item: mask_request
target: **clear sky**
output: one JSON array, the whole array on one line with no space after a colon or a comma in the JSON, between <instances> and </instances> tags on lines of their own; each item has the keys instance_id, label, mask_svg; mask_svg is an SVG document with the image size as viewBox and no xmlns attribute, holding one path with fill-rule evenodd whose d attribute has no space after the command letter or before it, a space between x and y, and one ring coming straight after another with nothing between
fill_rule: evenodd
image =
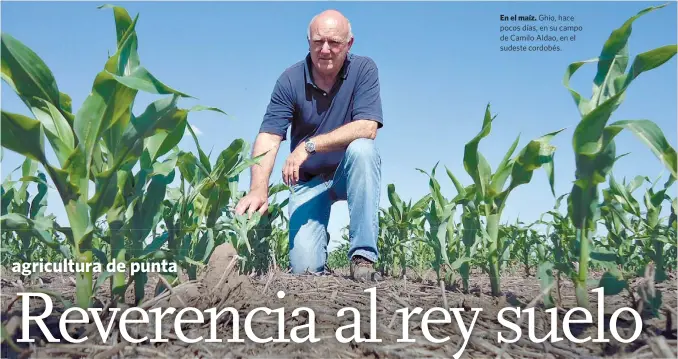
<instances>
[{"instance_id":1,"label":"clear sky","mask_svg":"<svg viewBox=\"0 0 678 359\"><path fill-rule=\"evenodd\" d=\"M200 100L181 100L186 108L198 103L223 109L233 117L207 112L190 113L189 121L199 129L201 146L215 158L235 137L253 142L276 79L284 69L303 58L307 52L306 32L309 21L316 14L331 7L343 12L351 22L355 38L352 52L374 58L379 70L385 127L378 134L377 141L383 161L382 205L387 207L386 186L392 182L402 198L416 200L428 192L428 178L415 168L429 170L440 161L438 176L446 197L457 195L442 166L446 166L466 185L472 183L462 164L464 145L479 132L487 102L497 116L490 135L481 142L480 149L494 169L518 134L522 135L519 150L531 139L564 127L568 128L552 141L558 148L556 156L556 195L570 190L575 169L571 138L579 117L576 106L562 83L566 67L572 62L597 57L610 32L645 7L661 3L647 2L302 2L112 2L126 7L132 16L139 14L138 28L140 63L167 85L196 97ZM32 48L48 65L57 79L59 90L71 95L75 112L90 91L95 74L103 68L108 53L115 51L115 30L112 10L96 8L106 2L2 2L2 29ZM626 100L610 121L645 118L656 122L666 134L669 142L676 147L676 57L660 68L641 75L628 89ZM571 15L582 28L572 43L561 43L562 52L510 53L500 52L500 14ZM676 42L676 3L646 15L634 23L630 46L631 55ZM503 221L521 220L532 222L555 204L544 171L538 171L530 184L519 187L509 198ZM618 154L631 152L613 168L617 178L645 175L655 179L665 168L635 136L625 131L617 137ZM594 63L579 70L571 84L584 95L589 97L596 67ZM329 232L338 239L339 229L349 223L346 202L334 205ZM9 111L30 114L11 89L2 82L2 109ZM283 143L271 179L279 183L283 163L289 152L289 142ZM22 161L16 154L5 151L2 166L3 178ZM50 199L50 210L66 223L63 209L54 191ZM138 114L156 97L140 94L133 110ZM189 135L180 145L189 151L195 148ZM249 171L241 178L241 190L249 185Z\"/></svg>"}]
</instances>

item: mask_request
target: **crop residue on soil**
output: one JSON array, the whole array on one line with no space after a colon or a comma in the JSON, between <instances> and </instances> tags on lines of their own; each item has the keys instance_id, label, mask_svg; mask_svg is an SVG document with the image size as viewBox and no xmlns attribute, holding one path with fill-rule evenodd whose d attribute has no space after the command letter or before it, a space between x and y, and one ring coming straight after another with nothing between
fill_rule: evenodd
<instances>
[{"instance_id":1,"label":"crop residue on soil","mask_svg":"<svg viewBox=\"0 0 678 359\"><path fill-rule=\"evenodd\" d=\"M518 342L504 345L497 342L497 333L501 332L505 338L513 339L516 333L498 323L497 314L504 307L536 307L535 333L538 338L544 338L550 330L550 317L539 300L540 289L533 278L503 278L505 285L504 296L496 298L488 295L489 286L484 276L471 277L471 294L447 289L443 298L440 287L431 282L415 282L399 278L391 278L378 283L357 283L341 273L321 276L295 276L275 270L260 278L232 274L225 276L223 271L208 272L200 281L173 288L174 295L157 298L141 305L146 309L174 306L178 311L188 305L202 311L213 307L219 312L228 306L239 312L239 336L244 342L225 342L233 337L233 316L226 312L216 321L216 336L222 343L206 342L211 336L209 314L204 314L205 323L182 325L182 333L188 338L204 338L195 344L184 343L179 338L173 324L174 315L165 315L161 334L168 342L131 344L122 339L116 322L107 343L101 341L93 324L71 329L74 333L89 334L90 341L82 344L48 343L30 347L29 357L136 357L153 358L236 357L241 358L268 357L401 358L443 357L450 358L462 348L464 340L454 315L450 313L451 323L429 325L430 336L446 340L442 343L432 343L424 337L421 324L424 313L432 308L459 308L467 330L476 315L472 308L481 308L461 358L488 357L525 358L576 358L594 356L662 357L669 354L675 357L676 311L662 310L662 314L669 313L670 318L647 320L639 339L629 344L616 342L607 327L604 334L611 342L575 344L566 339L556 342L533 343L528 336L528 319L520 320L508 312L504 317L511 323L520 323L522 335ZM293 310L302 307L313 309L316 343L254 343L246 335L244 327L247 314L259 307L284 308L285 323L284 338L289 339L292 328L310 323L307 311L292 317ZM376 333L381 342L339 343L336 338L337 328L354 323L353 314L349 311L342 318L336 315L342 308L351 307L360 312L360 337L369 338L371 330L370 293L364 290L376 287ZM279 338L278 315L259 312L252 317L253 334L260 338ZM597 337L596 295L591 293L592 325L578 324L571 326L573 334L580 338ZM607 321L616 308L629 306L629 298L622 294L605 298L604 305ZM128 324L130 335L135 338L156 338L154 324ZM414 343L398 342L403 336L403 319L399 309L421 307L421 313L411 315L407 332ZM618 321L619 334L626 339L632 335L634 322L632 316L623 314ZM569 309L575 306L573 289L564 282L561 286L562 307ZM3 305L3 324L20 315L21 304L15 302L8 313L6 300ZM53 332L59 335L57 301L51 318L46 321ZM9 281L3 281L3 292L7 300L19 291ZM563 338L562 321L566 309L558 309L557 335ZM676 299L665 295L663 308L676 308ZM302 339L309 334L308 327L297 329L296 335ZM429 316L429 321L444 318L438 310ZM675 292L675 283L661 289L665 293ZM195 319L195 314L189 311L182 316L184 320ZM53 278L43 289L64 282ZM342 332L348 337L354 332L350 329ZM277 295L280 291L286 294L281 300ZM20 329L14 332L15 341L20 333ZM3 353L8 353L8 348L3 343ZM68 297L68 291L61 291Z\"/></svg>"}]
</instances>

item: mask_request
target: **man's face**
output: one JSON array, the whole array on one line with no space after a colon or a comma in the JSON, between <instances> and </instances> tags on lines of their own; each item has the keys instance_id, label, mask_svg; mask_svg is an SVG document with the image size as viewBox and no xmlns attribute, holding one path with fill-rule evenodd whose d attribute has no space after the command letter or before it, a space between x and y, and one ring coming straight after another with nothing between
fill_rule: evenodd
<instances>
[{"instance_id":1,"label":"man's face","mask_svg":"<svg viewBox=\"0 0 678 359\"><path fill-rule=\"evenodd\" d=\"M339 71L353 42L353 39L347 39L349 31L335 21L328 20L319 23L311 29L309 44L312 61L317 71L327 75L334 74Z\"/></svg>"}]
</instances>

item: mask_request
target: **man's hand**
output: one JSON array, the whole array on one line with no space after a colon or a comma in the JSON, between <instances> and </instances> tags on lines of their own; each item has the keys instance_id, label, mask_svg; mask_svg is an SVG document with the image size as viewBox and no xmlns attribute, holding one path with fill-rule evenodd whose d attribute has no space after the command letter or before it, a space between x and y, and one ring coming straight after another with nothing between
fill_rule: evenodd
<instances>
[{"instance_id":1,"label":"man's hand","mask_svg":"<svg viewBox=\"0 0 678 359\"><path fill-rule=\"evenodd\" d=\"M291 186L295 185L299 180L299 171L300 167L308 157L309 155L305 149L304 142L296 147L294 151L290 154L285 163L283 170L282 177L283 181L286 185Z\"/></svg>"},{"instance_id":2,"label":"man's hand","mask_svg":"<svg viewBox=\"0 0 678 359\"><path fill-rule=\"evenodd\" d=\"M263 132L257 135L252 153L252 157L256 157L264 153L266 153L258 164L251 166L251 180L249 193L240 200L235 209L236 215L241 215L247 211L250 219L253 213L257 211L264 215L268 209L268 187L269 177L273 169L274 161L278 151L279 146L282 140L282 136Z\"/></svg>"},{"instance_id":3,"label":"man's hand","mask_svg":"<svg viewBox=\"0 0 678 359\"><path fill-rule=\"evenodd\" d=\"M253 213L257 211L262 214L265 214L268 208L268 194L266 190L262 191L258 190L251 191L240 200L235 209L236 215L241 215L247 211L248 214L248 218L251 218Z\"/></svg>"}]
</instances>

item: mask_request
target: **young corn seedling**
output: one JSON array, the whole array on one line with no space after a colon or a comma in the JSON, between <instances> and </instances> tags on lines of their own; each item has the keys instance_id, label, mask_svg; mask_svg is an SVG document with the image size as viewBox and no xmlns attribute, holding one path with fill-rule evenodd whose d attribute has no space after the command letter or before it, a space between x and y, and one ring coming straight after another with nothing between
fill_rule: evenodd
<instances>
[{"instance_id":1,"label":"young corn seedling","mask_svg":"<svg viewBox=\"0 0 678 359\"><path fill-rule=\"evenodd\" d=\"M66 258L70 258L69 247L57 237L54 223L55 215L46 215L48 186L45 174L38 170L38 162L25 158L23 164L14 170L3 182L1 187L2 197L0 220L2 227L2 251L0 252L1 264L6 267L14 263L28 263L42 260L56 262ZM21 169L21 177L17 180L12 180L11 176L17 169ZM37 186L34 196L28 188L33 182ZM32 226L24 226L28 222L32 222ZM32 273L36 275L40 273Z\"/></svg>"},{"instance_id":2,"label":"young corn seedling","mask_svg":"<svg viewBox=\"0 0 678 359\"><path fill-rule=\"evenodd\" d=\"M617 158L614 138L621 130L628 129L646 144L676 178L677 154L666 140L662 132L654 122L645 119L637 120L623 120L606 125L612 114L622 103L629 85L641 74L656 68L670 60L676 53L676 45L666 45L637 55L626 73L629 62L628 41L632 31L632 23L640 17L665 6L664 5L644 9L630 18L620 27L613 31L604 45L599 57L589 60L574 62L567 69L564 80L564 84L571 94L582 118L574 131L572 142L576 164L575 180L568 201L568 212L576 229L576 239L580 250L578 275L575 281L577 305L589 309L587 285L591 246L597 222L600 217L598 185L605 182ZM590 99L584 98L569 86L569 80L578 69L585 64L597 62L597 72L593 81L593 91ZM610 291L617 291L618 283L612 280Z\"/></svg>"},{"instance_id":3,"label":"young corn seedling","mask_svg":"<svg viewBox=\"0 0 678 359\"><path fill-rule=\"evenodd\" d=\"M239 175L247 168L261 158L248 159L248 147L242 139L235 140L217 156L215 162L211 163L208 155L204 153L193 130L188 127L197 146L198 158L191 153L182 151L177 154L177 165L180 175L180 187L169 189L165 199L163 212L164 232L151 243L150 250L157 250L167 242L168 255L176 259L182 267L186 270L189 280L196 280L198 269L207 263L215 247L224 241L220 234L221 228L218 223L224 209L237 203L238 195L237 187ZM166 278L171 285L177 281L179 273L165 273Z\"/></svg>"},{"instance_id":4,"label":"young corn seedling","mask_svg":"<svg viewBox=\"0 0 678 359\"><path fill-rule=\"evenodd\" d=\"M662 189L655 191L654 188L655 183L645 191L643 198L646 211L644 216L641 216L640 212L633 212L636 223L640 224L640 230L637 231L636 237L642 244L642 252L643 257L651 260L655 266L654 273L655 275L654 280L659 283L664 281L668 278L665 265L665 251L677 245L674 237L673 241L670 236L669 226L667 226L660 216L662 209L663 202L666 200L670 202L670 198L667 194L668 189L676 180L671 176ZM630 195L625 198L632 198ZM649 182L649 178L644 178Z\"/></svg>"},{"instance_id":5,"label":"young corn seedling","mask_svg":"<svg viewBox=\"0 0 678 359\"><path fill-rule=\"evenodd\" d=\"M455 220L456 207L462 203L454 199L449 201L442 195L439 183L435 177L436 168L438 164L436 164L430 174L420 169L417 170L429 176L430 200L429 209L423 212L429 229L424 231L423 241L433 249L434 256L432 265L442 286L453 282L456 270L461 274L465 290L468 290L468 280L469 268L468 264L473 259L470 255L470 246L461 247L462 236L456 225ZM455 184L458 192L462 194L464 190L448 169L448 174Z\"/></svg>"},{"instance_id":6,"label":"young corn seedling","mask_svg":"<svg viewBox=\"0 0 678 359\"><path fill-rule=\"evenodd\" d=\"M493 173L490 165L482 154L478 150L479 142L490 134L492 121L497 117L490 114L490 104L486 108L482 129L473 139L466 144L463 158L464 168L473 180L475 186L466 188L465 197L472 200L479 216L484 218L484 225L478 228L484 244L482 247L483 255L486 260L486 270L490 275L491 291L493 296L501 296L500 281L501 259L508 248L504 238L499 238L499 224L508 196L517 186L529 183L535 170L543 167L547 173L549 183L552 193L554 193L554 166L553 159L556 148L550 144L551 139L564 129L549 133L531 141L520 151L516 157L511 158L518 144L519 136L514 142L511 147L497 167L497 171ZM506 182L510 183L505 189ZM469 229L466 225L464 231Z\"/></svg>"},{"instance_id":7,"label":"young corn seedling","mask_svg":"<svg viewBox=\"0 0 678 359\"><path fill-rule=\"evenodd\" d=\"M540 258L537 252L539 243L543 240L538 234L537 231L531 228L537 222L525 227L523 222L516 220L515 225L508 225L500 227L500 235L507 238L514 238L510 246L509 254L508 257L518 263L522 263L525 276L530 277L530 270L535 260L539 263Z\"/></svg>"},{"instance_id":8,"label":"young corn seedling","mask_svg":"<svg viewBox=\"0 0 678 359\"><path fill-rule=\"evenodd\" d=\"M629 183L620 184L615 180L614 176L610 174L609 187L603 190L603 203L600 207L601 216L608 234L600 245L607 251L616 254L616 265L622 268L624 276L642 272L644 259L640 256L638 241L636 234L641 231L639 219L641 215L639 203L633 198L632 194L644 181L643 177L639 176Z\"/></svg>"},{"instance_id":9,"label":"young corn seedling","mask_svg":"<svg viewBox=\"0 0 678 359\"><path fill-rule=\"evenodd\" d=\"M285 185L270 185L268 189L269 201L269 208L266 213L254 212L250 219L248 213L237 215L232 207L217 220L215 230L218 234L218 243L229 242L236 251L240 259L239 269L241 273L250 274L255 273L260 274L266 272L275 258L275 254L271 237L280 224L277 219L282 218L282 224L288 220L284 216L283 209L288 203L288 198L279 203L275 200L275 194L290 188ZM263 156L263 154L248 162L251 163L257 161ZM238 195L233 198L234 205L241 197ZM283 231L287 234L287 230Z\"/></svg>"},{"instance_id":10,"label":"young corn seedling","mask_svg":"<svg viewBox=\"0 0 678 359\"><path fill-rule=\"evenodd\" d=\"M386 259L384 264L394 265L397 261L400 267L401 276L406 275L407 263L407 253L412 251L412 243L419 228L423 227L424 218L423 213L432 196L427 195L420 199L413 205L410 201L406 203L400 197L397 193L393 184L387 185L387 194L390 205L387 209L381 209L380 224L382 220L385 225L385 235L382 250Z\"/></svg>"}]
</instances>

